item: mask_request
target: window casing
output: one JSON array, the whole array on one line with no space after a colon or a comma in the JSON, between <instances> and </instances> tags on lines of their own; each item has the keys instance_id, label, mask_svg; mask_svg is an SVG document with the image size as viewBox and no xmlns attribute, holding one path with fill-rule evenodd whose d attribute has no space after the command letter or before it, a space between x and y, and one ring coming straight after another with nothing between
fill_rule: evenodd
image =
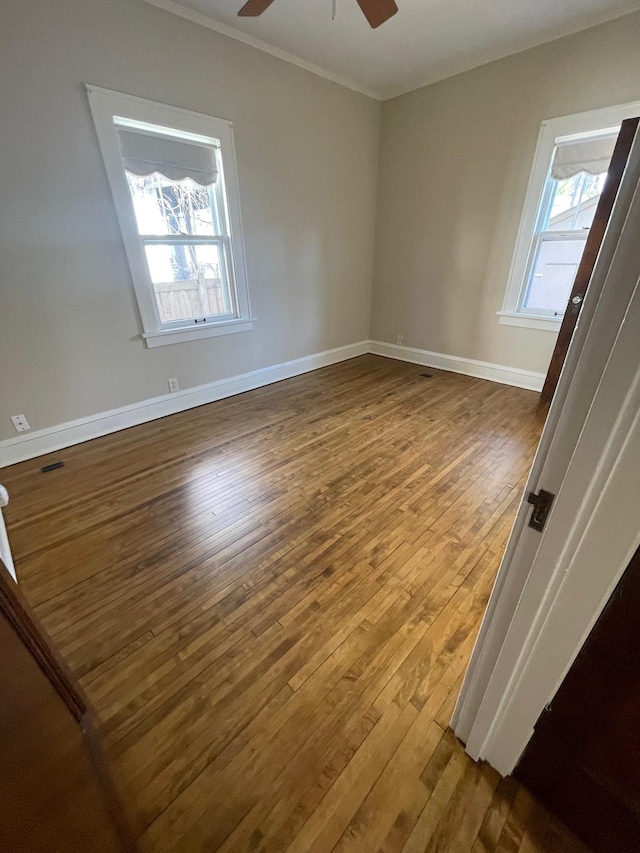
<instances>
[{"instance_id":1,"label":"window casing","mask_svg":"<svg viewBox=\"0 0 640 853\"><path fill-rule=\"evenodd\" d=\"M90 86L89 99L133 279L144 339L150 347L253 329L247 286L232 128L230 122Z\"/></svg>"},{"instance_id":2,"label":"window casing","mask_svg":"<svg viewBox=\"0 0 640 853\"><path fill-rule=\"evenodd\" d=\"M588 144L612 149L622 120L640 114L640 102L628 104L550 120L542 123L502 310L498 312L500 323L552 331L558 331L606 174L606 166L596 166L591 173L581 171L564 178L562 171L554 178L554 166L562 156L562 151L590 150Z\"/></svg>"}]
</instances>

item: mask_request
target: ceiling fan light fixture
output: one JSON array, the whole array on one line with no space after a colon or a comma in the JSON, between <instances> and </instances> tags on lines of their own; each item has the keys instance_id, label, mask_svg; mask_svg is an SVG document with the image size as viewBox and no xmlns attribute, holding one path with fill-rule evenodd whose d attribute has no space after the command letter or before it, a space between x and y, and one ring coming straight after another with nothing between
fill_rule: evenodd
<instances>
[{"instance_id":1,"label":"ceiling fan light fixture","mask_svg":"<svg viewBox=\"0 0 640 853\"><path fill-rule=\"evenodd\" d=\"M395 0L356 0L371 27L375 29L387 21L398 12L398 7ZM243 17L257 17L263 14L272 4L275 0L248 0L238 12L238 16ZM335 20L336 4L336 0L332 0L332 20Z\"/></svg>"}]
</instances>

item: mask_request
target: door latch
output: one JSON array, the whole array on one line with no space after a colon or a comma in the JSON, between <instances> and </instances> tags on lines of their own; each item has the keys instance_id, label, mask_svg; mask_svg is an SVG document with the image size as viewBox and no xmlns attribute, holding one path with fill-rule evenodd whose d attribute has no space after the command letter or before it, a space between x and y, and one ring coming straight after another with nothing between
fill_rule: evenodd
<instances>
[{"instance_id":1,"label":"door latch","mask_svg":"<svg viewBox=\"0 0 640 853\"><path fill-rule=\"evenodd\" d=\"M541 488L537 494L530 492L527 497L527 502L533 506L533 510L529 521L528 526L541 533L544 529L555 495Z\"/></svg>"},{"instance_id":2,"label":"door latch","mask_svg":"<svg viewBox=\"0 0 640 853\"><path fill-rule=\"evenodd\" d=\"M575 315L579 313L584 296L584 294L578 294L570 299L568 309L569 309L569 313Z\"/></svg>"}]
</instances>

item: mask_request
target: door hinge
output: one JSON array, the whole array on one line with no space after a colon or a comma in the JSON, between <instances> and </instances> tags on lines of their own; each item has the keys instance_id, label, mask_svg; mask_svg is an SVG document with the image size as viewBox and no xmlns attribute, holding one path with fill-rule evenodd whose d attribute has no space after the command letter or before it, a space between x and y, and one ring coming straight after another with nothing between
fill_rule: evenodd
<instances>
[{"instance_id":1,"label":"door hinge","mask_svg":"<svg viewBox=\"0 0 640 853\"><path fill-rule=\"evenodd\" d=\"M528 526L541 533L544 529L555 495L540 488L538 494L530 492L527 497L527 502L533 506L533 510L529 521Z\"/></svg>"}]
</instances>

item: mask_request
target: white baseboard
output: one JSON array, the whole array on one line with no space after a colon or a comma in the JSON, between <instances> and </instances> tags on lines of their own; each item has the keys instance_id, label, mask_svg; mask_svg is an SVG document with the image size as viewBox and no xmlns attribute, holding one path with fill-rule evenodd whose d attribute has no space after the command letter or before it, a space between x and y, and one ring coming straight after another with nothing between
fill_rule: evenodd
<instances>
[{"instance_id":1,"label":"white baseboard","mask_svg":"<svg viewBox=\"0 0 640 853\"><path fill-rule=\"evenodd\" d=\"M355 357L369 353L537 391L541 390L544 380L544 374L377 341L362 341L357 343L333 349L175 393L167 394L140 402L0 441L0 468L52 452L136 425L231 396Z\"/></svg>"},{"instance_id":2,"label":"white baseboard","mask_svg":"<svg viewBox=\"0 0 640 853\"><path fill-rule=\"evenodd\" d=\"M369 352L374 354L430 367L458 373L535 391L541 391L546 374L466 358L453 356L379 341L370 341Z\"/></svg>"},{"instance_id":3,"label":"white baseboard","mask_svg":"<svg viewBox=\"0 0 640 853\"><path fill-rule=\"evenodd\" d=\"M231 396L368 353L369 341L357 343L333 349L182 391L171 393L26 434L0 441L0 468L52 452L136 425Z\"/></svg>"}]
</instances>

